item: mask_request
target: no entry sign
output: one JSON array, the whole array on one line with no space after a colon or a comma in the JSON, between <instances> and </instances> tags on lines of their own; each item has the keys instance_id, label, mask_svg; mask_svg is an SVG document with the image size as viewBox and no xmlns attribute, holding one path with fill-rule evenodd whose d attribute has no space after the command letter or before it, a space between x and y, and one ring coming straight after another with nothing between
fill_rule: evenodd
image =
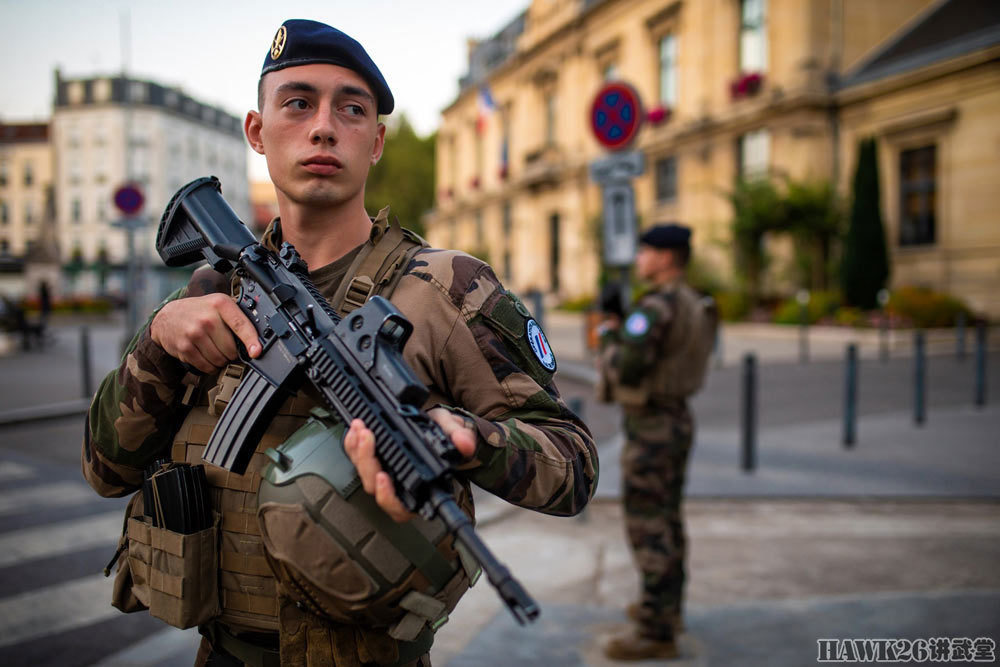
<instances>
[{"instance_id":1,"label":"no entry sign","mask_svg":"<svg viewBox=\"0 0 1000 667\"><path fill-rule=\"evenodd\" d=\"M635 136L642 122L641 104L637 92L630 86L622 82L613 82L607 84L598 91L591 108L591 127L598 142L608 149L614 151L626 148Z\"/></svg>"},{"instance_id":2,"label":"no entry sign","mask_svg":"<svg viewBox=\"0 0 1000 667\"><path fill-rule=\"evenodd\" d=\"M113 199L115 205L125 216L132 216L139 212L142 208L144 203L144 195L138 186L134 184L125 184L117 189L114 194Z\"/></svg>"}]
</instances>

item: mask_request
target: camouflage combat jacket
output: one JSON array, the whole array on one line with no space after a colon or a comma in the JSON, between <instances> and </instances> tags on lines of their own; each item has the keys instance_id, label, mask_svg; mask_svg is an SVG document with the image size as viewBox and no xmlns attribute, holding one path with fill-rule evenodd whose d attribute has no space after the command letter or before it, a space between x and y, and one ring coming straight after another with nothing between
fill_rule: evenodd
<instances>
[{"instance_id":1,"label":"camouflage combat jacket","mask_svg":"<svg viewBox=\"0 0 1000 667\"><path fill-rule=\"evenodd\" d=\"M598 390L599 399L621 403L628 411L686 410L686 399L698 391L704 383L709 357L713 348L717 323L714 304L710 299L704 299L681 280L653 286L640 295L619 328L602 334L599 360L600 380Z\"/></svg>"},{"instance_id":2,"label":"camouflage combat jacket","mask_svg":"<svg viewBox=\"0 0 1000 667\"><path fill-rule=\"evenodd\" d=\"M489 265L462 252L427 248L419 250L404 271L390 300L415 325L403 356L432 393L425 407L443 406L465 418L478 437L474 457L462 466L464 478L516 505L554 515L572 515L581 511L597 487L598 460L594 442L586 425L566 407L552 378L551 363L541 363L529 342L526 328L531 316L517 298L503 287ZM122 496L140 488L143 469L158 456L165 456L185 413L183 397L196 380L150 336L149 326L155 311L127 349L118 369L104 378L93 400L87 418L82 456L83 476L101 496ZM163 302L229 288L222 281L198 276Z\"/></svg>"}]
</instances>

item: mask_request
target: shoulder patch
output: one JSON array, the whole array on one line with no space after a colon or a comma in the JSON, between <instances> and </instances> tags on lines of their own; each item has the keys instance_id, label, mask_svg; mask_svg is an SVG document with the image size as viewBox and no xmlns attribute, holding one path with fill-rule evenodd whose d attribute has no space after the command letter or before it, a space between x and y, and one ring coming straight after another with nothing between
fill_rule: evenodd
<instances>
[{"instance_id":1,"label":"shoulder patch","mask_svg":"<svg viewBox=\"0 0 1000 667\"><path fill-rule=\"evenodd\" d=\"M528 341L535 356L541 365L548 371L554 371L556 368L556 361L551 347L541 328L535 320L532 318L527 320L526 327L526 334Z\"/></svg>"},{"instance_id":2,"label":"shoulder patch","mask_svg":"<svg viewBox=\"0 0 1000 667\"><path fill-rule=\"evenodd\" d=\"M636 311L629 316L625 323L625 329L632 337L640 337L644 335L649 331L650 325L649 317L643 311Z\"/></svg>"}]
</instances>

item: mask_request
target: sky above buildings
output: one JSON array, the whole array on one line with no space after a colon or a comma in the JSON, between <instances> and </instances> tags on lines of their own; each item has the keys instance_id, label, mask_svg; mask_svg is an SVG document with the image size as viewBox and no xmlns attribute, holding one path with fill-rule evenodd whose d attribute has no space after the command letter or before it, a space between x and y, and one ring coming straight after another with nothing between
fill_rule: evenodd
<instances>
[{"instance_id":1,"label":"sky above buildings","mask_svg":"<svg viewBox=\"0 0 1000 667\"><path fill-rule=\"evenodd\" d=\"M0 25L4 26L0 52L0 120L7 122L45 120L51 115L54 69L59 66L64 77L89 76L121 72L124 60L129 75L179 87L199 100L219 106L240 118L256 104L256 85L263 60L276 29L286 18L308 18L327 22L361 41L388 81L396 101L395 115L404 112L421 135L432 132L439 123L439 112L458 95L458 78L466 72L467 37L489 37L528 6L531 0L324 0L262 0L133 0L0 0ZM252 177L267 176L261 159L250 162ZM128 24L128 38L123 40L124 24Z\"/></svg>"}]
</instances>

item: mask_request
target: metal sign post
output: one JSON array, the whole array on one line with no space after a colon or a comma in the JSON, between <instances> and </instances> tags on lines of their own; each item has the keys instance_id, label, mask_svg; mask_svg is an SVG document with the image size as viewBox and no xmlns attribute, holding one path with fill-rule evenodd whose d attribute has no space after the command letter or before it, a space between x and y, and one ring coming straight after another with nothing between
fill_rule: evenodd
<instances>
[{"instance_id":1,"label":"metal sign post","mask_svg":"<svg viewBox=\"0 0 1000 667\"><path fill-rule=\"evenodd\" d=\"M635 260L637 249L637 228L635 198L632 180L644 172L644 155L636 151L624 151L634 139L643 122L641 102L634 88L622 82L611 82L602 87L595 96L591 106L590 123L595 139L613 153L590 164L591 179L601 186L603 206L603 264L617 275L624 312L629 306L629 268Z\"/></svg>"},{"instance_id":2,"label":"metal sign post","mask_svg":"<svg viewBox=\"0 0 1000 667\"><path fill-rule=\"evenodd\" d=\"M632 179L642 174L644 170L644 156L637 152L612 154L614 155L591 163L590 170L591 178L602 187L604 216L603 235L603 260L608 267L626 267L631 265L635 258L637 239L635 204Z\"/></svg>"},{"instance_id":3,"label":"metal sign post","mask_svg":"<svg viewBox=\"0 0 1000 667\"><path fill-rule=\"evenodd\" d=\"M123 352L139 328L139 305L142 301L145 280L140 286L139 264L135 249L135 232L146 225L145 219L137 216L144 204L144 196L138 185L126 184L117 189L114 194L114 205L126 216L110 224L115 227L124 228L126 232L127 270L125 290L127 297L127 314L123 339L121 346Z\"/></svg>"}]
</instances>

